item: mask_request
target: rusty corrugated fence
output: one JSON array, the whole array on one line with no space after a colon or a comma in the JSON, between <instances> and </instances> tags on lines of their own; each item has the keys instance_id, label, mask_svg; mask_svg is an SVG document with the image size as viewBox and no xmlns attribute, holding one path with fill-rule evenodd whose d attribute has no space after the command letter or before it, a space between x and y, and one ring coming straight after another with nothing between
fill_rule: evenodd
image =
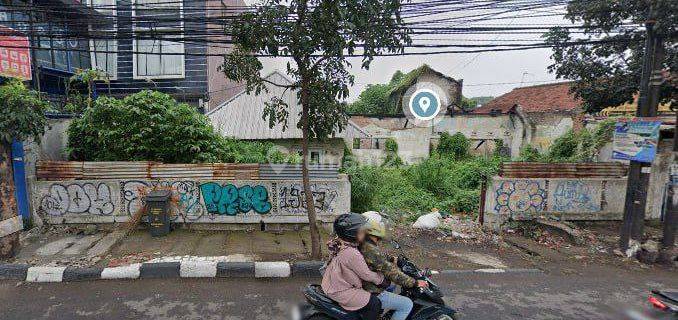
<instances>
[{"instance_id":1,"label":"rusty corrugated fence","mask_svg":"<svg viewBox=\"0 0 678 320\"><path fill-rule=\"evenodd\" d=\"M38 161L36 170L37 179L50 181L55 180L94 180L117 179L189 179L224 180L292 180L301 178L301 164L252 164L230 163L180 164L166 164L158 162L141 161L129 162L90 162L68 161ZM335 165L313 165L308 168L310 179L337 179L339 166Z\"/></svg>"},{"instance_id":2,"label":"rusty corrugated fence","mask_svg":"<svg viewBox=\"0 0 678 320\"><path fill-rule=\"evenodd\" d=\"M529 162L505 162L500 166L499 176L506 178L618 178L625 177L628 172L628 165L615 162L599 162L577 163L551 163Z\"/></svg>"}]
</instances>

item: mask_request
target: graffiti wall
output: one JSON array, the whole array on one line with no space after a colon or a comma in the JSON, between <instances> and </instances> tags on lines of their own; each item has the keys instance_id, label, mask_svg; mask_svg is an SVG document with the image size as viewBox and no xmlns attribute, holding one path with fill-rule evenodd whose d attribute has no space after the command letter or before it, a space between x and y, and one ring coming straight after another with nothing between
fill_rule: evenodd
<instances>
[{"instance_id":1,"label":"graffiti wall","mask_svg":"<svg viewBox=\"0 0 678 320\"><path fill-rule=\"evenodd\" d=\"M305 195L300 181L289 180L213 181L185 180L100 180L96 181L38 181L35 187L34 198L34 210L49 223L124 222L144 207L144 197L153 189L168 189L172 191L172 204L178 214L172 216L175 221L215 223L257 223L261 221L275 223L294 223L306 221L306 210ZM334 216L350 210L350 185L348 180L311 181L315 210L322 221L331 221Z\"/></svg>"},{"instance_id":2,"label":"graffiti wall","mask_svg":"<svg viewBox=\"0 0 678 320\"><path fill-rule=\"evenodd\" d=\"M555 212L596 212L601 211L602 181L558 180L553 182L552 195L549 202L551 205L551 210Z\"/></svg>"},{"instance_id":3,"label":"graffiti wall","mask_svg":"<svg viewBox=\"0 0 678 320\"><path fill-rule=\"evenodd\" d=\"M567 179L562 178L558 179L521 179L494 177L489 185L486 194L485 214L515 219L524 219L549 216L561 219L579 220L618 219L622 217L626 180L622 178L607 179L595 178Z\"/></svg>"},{"instance_id":4,"label":"graffiti wall","mask_svg":"<svg viewBox=\"0 0 678 320\"><path fill-rule=\"evenodd\" d=\"M525 213L534 213L543 211L546 204L546 190L545 181L533 180L514 180L510 181L503 181L499 183L494 193L496 205L494 209L500 214L507 214L511 215Z\"/></svg>"}]
</instances>

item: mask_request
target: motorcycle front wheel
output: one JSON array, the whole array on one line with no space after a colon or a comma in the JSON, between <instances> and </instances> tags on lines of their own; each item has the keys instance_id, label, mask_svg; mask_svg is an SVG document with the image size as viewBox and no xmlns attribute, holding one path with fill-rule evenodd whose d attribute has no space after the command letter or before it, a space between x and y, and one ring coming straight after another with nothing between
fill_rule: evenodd
<instances>
[{"instance_id":1,"label":"motorcycle front wheel","mask_svg":"<svg viewBox=\"0 0 678 320\"><path fill-rule=\"evenodd\" d=\"M459 315L455 313L456 314L450 315L442 315L436 318L436 320L457 320L459 319Z\"/></svg>"}]
</instances>

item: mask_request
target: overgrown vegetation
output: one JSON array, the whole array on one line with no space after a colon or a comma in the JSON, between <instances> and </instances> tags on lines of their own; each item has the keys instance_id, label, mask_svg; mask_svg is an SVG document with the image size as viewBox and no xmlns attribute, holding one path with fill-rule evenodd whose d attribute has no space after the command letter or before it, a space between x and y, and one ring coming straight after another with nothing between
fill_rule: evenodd
<instances>
[{"instance_id":1,"label":"overgrown vegetation","mask_svg":"<svg viewBox=\"0 0 678 320\"><path fill-rule=\"evenodd\" d=\"M496 157L489 158L468 156L468 143L464 143L463 136L452 135L444 139L448 145L454 147L443 147L444 152L435 151L428 159L418 164L407 166L358 166L350 167L346 171L351 178L352 210L358 212L373 210L396 214L400 217L409 217L413 219L423 212L428 212L434 207L446 212L476 213L479 201L479 191L482 180L495 174L498 170L502 158Z\"/></svg>"},{"instance_id":2,"label":"overgrown vegetation","mask_svg":"<svg viewBox=\"0 0 678 320\"><path fill-rule=\"evenodd\" d=\"M462 133L458 132L451 136L448 132L443 132L440 136L440 140L436 151L442 155L449 156L455 159L459 160L468 157L469 153L470 143L469 139L465 137Z\"/></svg>"},{"instance_id":3,"label":"overgrown vegetation","mask_svg":"<svg viewBox=\"0 0 678 320\"><path fill-rule=\"evenodd\" d=\"M396 140L392 138L387 138L384 147L386 155L383 165L386 166L393 166L397 167L403 165L403 160L399 157L398 153L398 145Z\"/></svg>"},{"instance_id":4,"label":"overgrown vegetation","mask_svg":"<svg viewBox=\"0 0 678 320\"><path fill-rule=\"evenodd\" d=\"M208 119L194 108L184 103L179 103L166 94L153 91L143 91L120 99L102 97L94 101L91 108L86 108L82 117L74 120L68 129L69 137L68 147L71 160L94 161L158 161L168 163L234 162L249 163L276 162L293 162L299 160L275 150L272 143L250 142L224 138L214 131Z\"/></svg>"},{"instance_id":5,"label":"overgrown vegetation","mask_svg":"<svg viewBox=\"0 0 678 320\"><path fill-rule=\"evenodd\" d=\"M595 161L600 150L607 142L611 141L615 123L615 119L607 119L599 123L595 129L591 130L584 128L577 132L571 129L561 136L556 139L546 152L542 153L532 146L525 146L520 151L520 161L541 162L584 162Z\"/></svg>"},{"instance_id":6,"label":"overgrown vegetation","mask_svg":"<svg viewBox=\"0 0 678 320\"><path fill-rule=\"evenodd\" d=\"M442 133L438 145L429 158L418 164L406 166L349 166L344 170L351 178L352 211L359 212L374 210L393 215L397 219L411 220L435 207L444 212L469 213L476 213L480 202L480 188L483 180L497 174L501 162L509 159L501 157L499 150L504 147L501 140L495 142L495 151L490 158L469 155L470 140L460 133L452 134ZM615 120L601 121L594 130L583 129L576 133L570 130L556 140L546 153L542 154L535 148L529 145L521 149L518 161L548 162L570 162L591 161L595 159L601 147L611 140L614 127ZM387 140L387 154L393 152L397 157L397 143L394 148Z\"/></svg>"}]
</instances>

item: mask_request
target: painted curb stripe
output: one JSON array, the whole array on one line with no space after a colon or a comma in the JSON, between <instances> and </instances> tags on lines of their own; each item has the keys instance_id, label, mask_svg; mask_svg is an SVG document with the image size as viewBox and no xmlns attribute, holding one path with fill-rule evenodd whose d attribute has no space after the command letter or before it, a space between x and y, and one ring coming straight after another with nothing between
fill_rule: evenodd
<instances>
[{"instance_id":1,"label":"painted curb stripe","mask_svg":"<svg viewBox=\"0 0 678 320\"><path fill-rule=\"evenodd\" d=\"M83 281L96 280L101 279L101 275L103 271L103 268L82 268L68 267L64 270L63 277L63 282L76 281Z\"/></svg>"},{"instance_id":2,"label":"painted curb stripe","mask_svg":"<svg viewBox=\"0 0 678 320\"><path fill-rule=\"evenodd\" d=\"M82 281L105 279L170 278L212 278L216 277L225 278L284 278L292 276L309 277L316 277L320 276L319 268L323 265L323 261L302 261L292 264L283 261L271 262L226 262L204 261L185 261L183 262L165 262L136 264L107 268L88 268L39 266L33 267L23 264L0 264L0 280L24 280L28 282L59 282ZM544 271L537 269L518 268L514 269L490 269L460 270L442 270L438 274L482 274L521 273L544 273Z\"/></svg>"},{"instance_id":3,"label":"painted curb stripe","mask_svg":"<svg viewBox=\"0 0 678 320\"><path fill-rule=\"evenodd\" d=\"M310 277L321 276L320 268L325 264L321 261L300 261L302 262L297 262L291 265L292 270L291 271L292 276L303 276Z\"/></svg>"},{"instance_id":4,"label":"painted curb stripe","mask_svg":"<svg viewBox=\"0 0 678 320\"><path fill-rule=\"evenodd\" d=\"M286 262L255 262L255 277L258 278L284 277L288 277L291 275L291 271L290 264Z\"/></svg>"},{"instance_id":5,"label":"painted curb stripe","mask_svg":"<svg viewBox=\"0 0 678 320\"><path fill-rule=\"evenodd\" d=\"M140 272L139 277L143 279L154 278L176 278L180 277L180 262L162 262L158 263L143 263L140 268Z\"/></svg>"},{"instance_id":6,"label":"painted curb stripe","mask_svg":"<svg viewBox=\"0 0 678 320\"><path fill-rule=\"evenodd\" d=\"M24 281L27 276L27 272L30 266L25 264L0 264L0 280L20 280Z\"/></svg>"},{"instance_id":7,"label":"painted curb stripe","mask_svg":"<svg viewBox=\"0 0 678 320\"><path fill-rule=\"evenodd\" d=\"M217 265L217 277L232 278L251 278L255 276L255 262L219 262Z\"/></svg>"},{"instance_id":8,"label":"painted curb stripe","mask_svg":"<svg viewBox=\"0 0 678 320\"><path fill-rule=\"evenodd\" d=\"M38 267L30 267L27 272L26 281L29 282L62 282L63 278L63 274L66 268L67 267L50 267L40 266Z\"/></svg>"},{"instance_id":9,"label":"painted curb stripe","mask_svg":"<svg viewBox=\"0 0 678 320\"><path fill-rule=\"evenodd\" d=\"M204 277L209 278L216 277L217 271L217 261L185 261L180 263L180 276L183 278L199 278Z\"/></svg>"},{"instance_id":10,"label":"painted curb stripe","mask_svg":"<svg viewBox=\"0 0 678 320\"><path fill-rule=\"evenodd\" d=\"M138 263L136 264L116 267L106 268L101 272L101 279L134 279L139 278L140 274L140 270L141 264Z\"/></svg>"}]
</instances>

